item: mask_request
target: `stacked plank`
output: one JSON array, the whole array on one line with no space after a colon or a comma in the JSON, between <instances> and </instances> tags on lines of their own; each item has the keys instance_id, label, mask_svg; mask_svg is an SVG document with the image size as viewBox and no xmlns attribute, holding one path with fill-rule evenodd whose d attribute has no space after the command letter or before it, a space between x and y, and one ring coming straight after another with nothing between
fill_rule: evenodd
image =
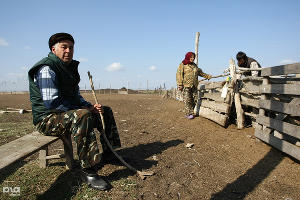
<instances>
[{"instance_id":1,"label":"stacked plank","mask_svg":"<svg viewBox=\"0 0 300 200\"><path fill-rule=\"evenodd\" d=\"M259 88L262 83L263 79L262 77L256 77L248 76L250 77L245 77L240 79L239 82L239 91L241 98L241 103L244 110L244 114L252 119L252 124L254 124L256 120L256 118L258 114L259 104L259 100L261 96L261 93Z\"/></svg>"},{"instance_id":2,"label":"stacked plank","mask_svg":"<svg viewBox=\"0 0 300 200\"><path fill-rule=\"evenodd\" d=\"M296 63L294 64L284 65L280 66L265 68L262 69L261 74L263 76L262 85L258 88L261 94L261 98L259 101L259 114L256 120L258 124L255 129L255 136L261 140L299 160L300 160L300 149L299 145L300 133L300 81L297 74L300 74L300 63Z\"/></svg>"},{"instance_id":3,"label":"stacked plank","mask_svg":"<svg viewBox=\"0 0 300 200\"><path fill-rule=\"evenodd\" d=\"M201 83L198 87L198 99L194 112L197 115L204 117L213 121L221 125L222 126L226 126L229 118L229 115L233 99L233 89L228 87L228 91L226 97L224 98L221 96L222 90L225 84L226 84L225 80L220 82L209 82L202 84Z\"/></svg>"}]
</instances>

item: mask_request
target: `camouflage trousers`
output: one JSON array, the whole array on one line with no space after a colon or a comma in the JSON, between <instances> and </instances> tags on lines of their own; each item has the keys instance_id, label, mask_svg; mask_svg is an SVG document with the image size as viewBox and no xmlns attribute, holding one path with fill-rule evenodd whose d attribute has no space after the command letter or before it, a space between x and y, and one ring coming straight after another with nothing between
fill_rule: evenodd
<instances>
[{"instance_id":1,"label":"camouflage trousers","mask_svg":"<svg viewBox=\"0 0 300 200\"><path fill-rule=\"evenodd\" d=\"M101 161L101 155L98 148L97 143L96 136L94 130L96 127L99 131L103 130L101 120L99 114L92 113L86 109L79 109L75 110L72 110L60 113L51 113L38 123L36 127L38 131L46 135L55 136L59 137L68 134L72 134L77 147L77 154L83 168L91 167L95 165ZM119 136L113 113L110 107L103 106L104 112L105 134L111 145L115 148L121 147ZM109 149L105 142L103 137L100 135L100 141L102 146L103 152L108 152Z\"/></svg>"},{"instance_id":2,"label":"camouflage trousers","mask_svg":"<svg viewBox=\"0 0 300 200\"><path fill-rule=\"evenodd\" d=\"M185 87L183 90L183 98L185 106L185 113L186 115L190 115L194 114L194 108L196 104L198 95L197 94L197 88L195 87Z\"/></svg>"}]
</instances>

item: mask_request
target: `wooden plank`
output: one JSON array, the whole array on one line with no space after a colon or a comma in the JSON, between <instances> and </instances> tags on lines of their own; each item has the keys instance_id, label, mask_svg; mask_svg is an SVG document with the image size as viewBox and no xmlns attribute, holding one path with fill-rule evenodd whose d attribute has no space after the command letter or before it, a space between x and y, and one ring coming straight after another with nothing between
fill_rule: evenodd
<instances>
[{"instance_id":1,"label":"wooden plank","mask_svg":"<svg viewBox=\"0 0 300 200\"><path fill-rule=\"evenodd\" d=\"M211 120L221 125L221 126L225 126L227 122L228 118L228 116L227 115L223 115L208 108L202 107L200 107L199 116L201 116Z\"/></svg>"},{"instance_id":2,"label":"wooden plank","mask_svg":"<svg viewBox=\"0 0 300 200\"><path fill-rule=\"evenodd\" d=\"M264 134L262 130L258 129L255 129L255 136L261 140L267 143L281 151L297 159L298 160L300 160L300 147L297 146L283 140L281 140L275 137L270 134Z\"/></svg>"},{"instance_id":3,"label":"wooden plank","mask_svg":"<svg viewBox=\"0 0 300 200\"><path fill-rule=\"evenodd\" d=\"M229 104L216 102L215 101L203 100L201 104L202 107L210 108L211 109L218 112L225 113L229 113L231 106Z\"/></svg>"},{"instance_id":4,"label":"wooden plank","mask_svg":"<svg viewBox=\"0 0 300 200\"><path fill-rule=\"evenodd\" d=\"M260 88L260 92L263 93L268 93L285 94L296 95L300 95L300 88L298 84L294 85L295 84L269 84L267 85L261 85Z\"/></svg>"},{"instance_id":5,"label":"wooden plank","mask_svg":"<svg viewBox=\"0 0 300 200\"><path fill-rule=\"evenodd\" d=\"M219 81L221 82L216 82L208 83L204 85L204 89L208 89L206 90L211 89L221 88L225 85L226 81Z\"/></svg>"},{"instance_id":6,"label":"wooden plank","mask_svg":"<svg viewBox=\"0 0 300 200\"><path fill-rule=\"evenodd\" d=\"M256 120L257 123L261 124L276 130L282 132L286 134L294 137L300 139L300 126L295 125L275 119L263 116L258 116L258 117Z\"/></svg>"},{"instance_id":7,"label":"wooden plank","mask_svg":"<svg viewBox=\"0 0 300 200\"><path fill-rule=\"evenodd\" d=\"M262 82L263 78L264 77L257 77L247 76L240 79L241 80L244 82L245 81L249 81Z\"/></svg>"},{"instance_id":8,"label":"wooden plank","mask_svg":"<svg viewBox=\"0 0 300 200\"><path fill-rule=\"evenodd\" d=\"M244 112L245 115L252 117L256 119L258 115L258 114L248 112Z\"/></svg>"},{"instance_id":9,"label":"wooden plank","mask_svg":"<svg viewBox=\"0 0 300 200\"><path fill-rule=\"evenodd\" d=\"M40 168L46 168L48 161L46 158L48 153L48 147L44 147L44 149L41 149L39 152L39 164Z\"/></svg>"},{"instance_id":10,"label":"wooden plank","mask_svg":"<svg viewBox=\"0 0 300 200\"><path fill-rule=\"evenodd\" d=\"M259 108L259 100L257 99L251 98L247 95L243 94L241 94L241 104L244 105L251 106L257 108Z\"/></svg>"},{"instance_id":11,"label":"wooden plank","mask_svg":"<svg viewBox=\"0 0 300 200\"><path fill-rule=\"evenodd\" d=\"M252 82L245 82L247 83L243 83L243 87L239 90L239 92L244 93L256 94L260 94L260 85L259 87L260 83L259 85L260 82L257 82L257 84L255 84Z\"/></svg>"},{"instance_id":12,"label":"wooden plank","mask_svg":"<svg viewBox=\"0 0 300 200\"><path fill-rule=\"evenodd\" d=\"M241 102L240 95L237 91L234 95L234 100L236 109L237 121L236 119L237 123L237 128L240 129L244 128L244 124L245 118L243 109L241 105Z\"/></svg>"},{"instance_id":13,"label":"wooden plank","mask_svg":"<svg viewBox=\"0 0 300 200\"><path fill-rule=\"evenodd\" d=\"M24 136L18 139L8 143L1 146L0 147L0 169L1 169L11 164L20 159L22 159L34 153L59 139L58 137L46 136L43 135L38 132L34 132L32 133Z\"/></svg>"},{"instance_id":14,"label":"wooden plank","mask_svg":"<svg viewBox=\"0 0 300 200\"><path fill-rule=\"evenodd\" d=\"M279 75L296 74L300 74L300 62L297 63L284 65L282 65L273 67L263 68L262 68L261 72L261 76L270 76Z\"/></svg>"},{"instance_id":15,"label":"wooden plank","mask_svg":"<svg viewBox=\"0 0 300 200\"><path fill-rule=\"evenodd\" d=\"M236 67L235 63L233 59L231 59L230 62L230 73L232 78L233 76L232 80L234 84L234 100L236 111L236 116L237 128L240 129L244 128L244 122L245 118L243 109L241 105L241 100L239 90L239 82L235 79L237 78L236 71ZM233 69L235 70L232 70ZM245 84L244 85L245 87Z\"/></svg>"},{"instance_id":16,"label":"wooden plank","mask_svg":"<svg viewBox=\"0 0 300 200\"><path fill-rule=\"evenodd\" d=\"M261 68L252 69L254 68L248 68L238 67L238 70L243 71L260 71L263 69Z\"/></svg>"},{"instance_id":17,"label":"wooden plank","mask_svg":"<svg viewBox=\"0 0 300 200\"><path fill-rule=\"evenodd\" d=\"M199 115L200 105L201 107L203 94L204 91L203 90L199 91L199 89L197 92L198 96L197 94L198 97L197 102L194 108L194 113L197 117Z\"/></svg>"},{"instance_id":18,"label":"wooden plank","mask_svg":"<svg viewBox=\"0 0 300 200\"><path fill-rule=\"evenodd\" d=\"M272 94L268 95L271 97L269 98L276 101L280 101L283 102L288 103L293 99L296 97L292 95L286 95Z\"/></svg>"},{"instance_id":19,"label":"wooden plank","mask_svg":"<svg viewBox=\"0 0 300 200\"><path fill-rule=\"evenodd\" d=\"M219 102L224 102L224 98L221 97L221 93L217 92L218 93L205 93L203 94L203 98L205 98L213 100Z\"/></svg>"},{"instance_id":20,"label":"wooden plank","mask_svg":"<svg viewBox=\"0 0 300 200\"><path fill-rule=\"evenodd\" d=\"M263 81L262 86L265 86L269 84L269 79L268 78L264 78ZM261 108L259 110L259 114L260 116L264 116L265 114L265 110ZM263 94L261 94L261 99L263 100L267 100L267 95Z\"/></svg>"},{"instance_id":21,"label":"wooden plank","mask_svg":"<svg viewBox=\"0 0 300 200\"><path fill-rule=\"evenodd\" d=\"M283 113L288 114L294 116L300 116L300 112L299 105L295 105L288 103L283 103L279 101L267 100L260 100L259 102L259 106L262 108L266 109Z\"/></svg>"},{"instance_id":22,"label":"wooden plank","mask_svg":"<svg viewBox=\"0 0 300 200\"><path fill-rule=\"evenodd\" d=\"M65 158L65 154L58 154L54 155L46 156L46 160L53 159L58 159Z\"/></svg>"},{"instance_id":23,"label":"wooden plank","mask_svg":"<svg viewBox=\"0 0 300 200\"><path fill-rule=\"evenodd\" d=\"M199 42L200 32L196 32L195 45L195 59L194 59L197 66L198 66L198 50Z\"/></svg>"},{"instance_id":24,"label":"wooden plank","mask_svg":"<svg viewBox=\"0 0 300 200\"><path fill-rule=\"evenodd\" d=\"M271 83L280 84L289 84L300 83L300 78L270 78L270 83L273 84ZM261 76L260 78L262 78Z\"/></svg>"}]
</instances>

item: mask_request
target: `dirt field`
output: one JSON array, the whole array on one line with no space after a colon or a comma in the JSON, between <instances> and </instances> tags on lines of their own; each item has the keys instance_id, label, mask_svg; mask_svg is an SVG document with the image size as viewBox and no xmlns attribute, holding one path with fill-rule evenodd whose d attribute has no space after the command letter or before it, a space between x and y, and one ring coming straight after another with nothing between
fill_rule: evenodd
<instances>
[{"instance_id":1,"label":"dirt field","mask_svg":"<svg viewBox=\"0 0 300 200\"><path fill-rule=\"evenodd\" d=\"M98 95L101 104L112 107L118 126L123 147L118 151L120 155L125 155L131 158L130 164L141 170L148 170L155 171L155 175L142 180L124 167L116 165L105 165L98 173L111 183L112 189L105 192L93 191L84 184L76 182L76 173L71 173L64 169L63 161L55 161L45 169L39 169L34 156L8 171L1 174L0 181L2 187L10 181L15 181L15 185L21 185L21 194L20 199L142 199L150 200L155 199L191 199L195 200L208 199L262 199L295 200L300 199L299 193L300 189L300 164L282 153L255 139L253 127L242 130L237 130L235 125L231 125L226 129L206 119L198 117L193 120L186 120L182 111L183 106L182 102L164 99L158 96L148 95ZM29 113L23 115L16 113L0 115L0 130L5 123L6 131L1 131L1 144L17 138L25 132L21 128L11 136L9 135L10 127L8 123L26 124L25 133L34 129L30 124L32 118ZM30 109L28 95L0 95L0 110L9 107L25 108ZM50 147L53 151L62 147L60 141ZM6 194L0 193L0 199L9 198ZM187 142L195 145L190 149L186 147ZM89 101L93 102L91 95L85 96Z\"/></svg>"}]
</instances>

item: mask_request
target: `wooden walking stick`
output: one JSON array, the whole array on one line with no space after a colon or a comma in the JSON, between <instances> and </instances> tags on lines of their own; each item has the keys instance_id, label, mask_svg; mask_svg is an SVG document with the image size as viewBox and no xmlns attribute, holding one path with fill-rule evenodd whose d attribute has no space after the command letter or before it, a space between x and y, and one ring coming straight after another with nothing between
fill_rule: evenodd
<instances>
[{"instance_id":1,"label":"wooden walking stick","mask_svg":"<svg viewBox=\"0 0 300 200\"><path fill-rule=\"evenodd\" d=\"M144 172L137 170L133 167L127 163L126 163L122 157L118 155L112 147L105 134L105 127L104 118L102 113L99 113L100 115L101 120L103 129L102 130L101 132L100 132L109 148L113 153L121 162L123 164L129 169L138 174L138 176L143 180L147 177L145 176L150 176L154 175L154 172L150 171ZM92 77L89 71L88 70L88 74L91 87L95 102L98 104L98 102L94 89L93 80L92 82Z\"/></svg>"}]
</instances>

